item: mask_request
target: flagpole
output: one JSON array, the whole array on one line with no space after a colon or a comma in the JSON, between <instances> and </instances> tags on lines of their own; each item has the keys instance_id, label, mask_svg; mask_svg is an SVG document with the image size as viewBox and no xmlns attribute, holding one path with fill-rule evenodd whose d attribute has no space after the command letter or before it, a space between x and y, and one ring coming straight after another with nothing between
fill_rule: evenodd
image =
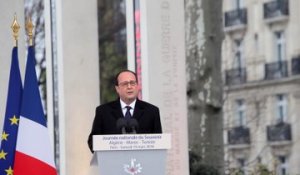
<instances>
[{"instance_id":1,"label":"flagpole","mask_svg":"<svg viewBox=\"0 0 300 175\"><path fill-rule=\"evenodd\" d=\"M34 26L32 22L31 18L27 18L29 19L27 20L25 28L26 28L27 34L29 38L29 46L33 46L33 32Z\"/></svg>"},{"instance_id":2,"label":"flagpole","mask_svg":"<svg viewBox=\"0 0 300 175\"><path fill-rule=\"evenodd\" d=\"M13 36L15 40L15 47L19 46L18 45L18 38L20 26L17 21L17 17L15 13L13 23L11 27L11 28L13 31Z\"/></svg>"}]
</instances>

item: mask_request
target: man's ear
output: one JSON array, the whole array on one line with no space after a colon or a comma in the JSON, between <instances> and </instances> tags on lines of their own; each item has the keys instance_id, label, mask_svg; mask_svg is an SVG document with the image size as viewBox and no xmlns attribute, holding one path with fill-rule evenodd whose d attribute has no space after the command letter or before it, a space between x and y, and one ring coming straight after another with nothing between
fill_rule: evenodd
<instances>
[{"instance_id":1,"label":"man's ear","mask_svg":"<svg viewBox=\"0 0 300 175\"><path fill-rule=\"evenodd\" d=\"M117 93L118 91L118 86L115 86L115 89Z\"/></svg>"}]
</instances>

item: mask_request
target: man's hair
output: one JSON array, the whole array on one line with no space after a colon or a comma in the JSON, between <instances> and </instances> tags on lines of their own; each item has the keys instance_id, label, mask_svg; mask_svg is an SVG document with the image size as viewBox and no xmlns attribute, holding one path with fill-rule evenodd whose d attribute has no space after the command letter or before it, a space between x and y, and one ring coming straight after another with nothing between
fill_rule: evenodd
<instances>
[{"instance_id":1,"label":"man's hair","mask_svg":"<svg viewBox=\"0 0 300 175\"><path fill-rule=\"evenodd\" d=\"M126 72L132 73L135 77L137 84L138 82L137 74L134 72L130 70L126 70L128 69L124 70L123 70L117 73L115 77L115 86L118 86L118 78L121 73Z\"/></svg>"}]
</instances>

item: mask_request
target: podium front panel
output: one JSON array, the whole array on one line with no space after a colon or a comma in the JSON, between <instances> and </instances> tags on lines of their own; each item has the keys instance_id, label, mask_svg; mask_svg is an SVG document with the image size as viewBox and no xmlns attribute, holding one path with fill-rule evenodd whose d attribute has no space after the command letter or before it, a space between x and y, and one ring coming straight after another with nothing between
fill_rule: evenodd
<instances>
[{"instance_id":1,"label":"podium front panel","mask_svg":"<svg viewBox=\"0 0 300 175\"><path fill-rule=\"evenodd\" d=\"M166 155L166 150L128 150L124 151L110 151L96 152L97 156L100 175L165 175Z\"/></svg>"}]
</instances>

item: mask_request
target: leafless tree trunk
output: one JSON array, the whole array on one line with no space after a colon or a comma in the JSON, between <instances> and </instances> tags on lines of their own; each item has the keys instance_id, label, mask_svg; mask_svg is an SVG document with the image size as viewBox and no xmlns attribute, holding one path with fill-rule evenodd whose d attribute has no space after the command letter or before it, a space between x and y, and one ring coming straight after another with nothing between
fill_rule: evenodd
<instances>
[{"instance_id":1,"label":"leafless tree trunk","mask_svg":"<svg viewBox=\"0 0 300 175\"><path fill-rule=\"evenodd\" d=\"M190 151L200 156L202 165L206 165L211 166L219 170L220 174L223 174L224 169L223 165L224 161L223 141L222 96L221 56L221 46L223 38L222 15L222 0L186 0L185 3L186 27L186 42L187 68L187 84L189 127L189 141Z\"/></svg>"}]
</instances>

